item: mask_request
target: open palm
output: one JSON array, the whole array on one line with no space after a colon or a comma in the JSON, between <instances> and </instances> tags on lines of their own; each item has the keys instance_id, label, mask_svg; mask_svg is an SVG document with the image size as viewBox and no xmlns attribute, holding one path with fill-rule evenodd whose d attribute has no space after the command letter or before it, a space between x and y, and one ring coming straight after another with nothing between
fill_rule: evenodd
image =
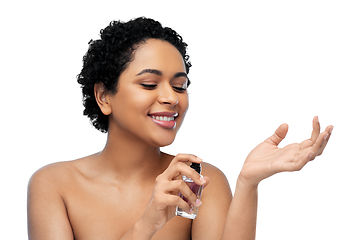
<instances>
[{"instance_id":1,"label":"open palm","mask_svg":"<svg viewBox=\"0 0 360 240\"><path fill-rule=\"evenodd\" d=\"M313 120L313 130L310 138L300 143L289 144L283 148L278 148L279 143L285 138L288 130L288 124L283 124L277 129L273 135L260 144L254 149L250 153L245 161L239 177L249 183L256 185L262 180L277 173L287 171L297 171L303 168L304 165L309 161L322 154L323 151L330 137L333 126L328 126L324 132L320 133L320 125L317 116Z\"/></svg>"}]
</instances>

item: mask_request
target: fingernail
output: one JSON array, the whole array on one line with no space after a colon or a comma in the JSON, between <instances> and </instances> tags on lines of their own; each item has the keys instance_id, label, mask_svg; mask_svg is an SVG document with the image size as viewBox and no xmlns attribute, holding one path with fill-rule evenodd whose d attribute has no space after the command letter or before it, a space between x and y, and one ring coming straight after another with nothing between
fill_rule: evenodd
<instances>
[{"instance_id":1,"label":"fingernail","mask_svg":"<svg viewBox=\"0 0 360 240\"><path fill-rule=\"evenodd\" d=\"M202 203L198 198L195 203L197 207L201 206L202 204Z\"/></svg>"},{"instance_id":2,"label":"fingernail","mask_svg":"<svg viewBox=\"0 0 360 240\"><path fill-rule=\"evenodd\" d=\"M197 157L198 160L202 162L203 160L201 158Z\"/></svg>"},{"instance_id":3,"label":"fingernail","mask_svg":"<svg viewBox=\"0 0 360 240\"><path fill-rule=\"evenodd\" d=\"M200 176L200 182L202 183L206 183L206 182L205 178L201 175Z\"/></svg>"},{"instance_id":4,"label":"fingernail","mask_svg":"<svg viewBox=\"0 0 360 240\"><path fill-rule=\"evenodd\" d=\"M312 151L309 156L309 161L312 157L313 155Z\"/></svg>"},{"instance_id":5,"label":"fingernail","mask_svg":"<svg viewBox=\"0 0 360 240\"><path fill-rule=\"evenodd\" d=\"M332 127L329 131L330 135L332 133L333 129Z\"/></svg>"}]
</instances>

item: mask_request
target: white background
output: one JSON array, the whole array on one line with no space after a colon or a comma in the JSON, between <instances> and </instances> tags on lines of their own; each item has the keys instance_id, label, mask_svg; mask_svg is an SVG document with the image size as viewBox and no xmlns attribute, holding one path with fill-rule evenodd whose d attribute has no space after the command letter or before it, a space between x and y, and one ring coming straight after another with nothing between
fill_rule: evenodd
<instances>
[{"instance_id":1,"label":"white background","mask_svg":"<svg viewBox=\"0 0 360 240\"><path fill-rule=\"evenodd\" d=\"M233 190L242 164L251 149L272 134L281 123L286 122L290 127L288 136L282 145L302 141L310 136L313 116L318 115L323 127L330 124L335 126L331 140L324 154L299 172L278 174L260 184L257 239L360 239L359 226L360 204L359 177L359 131L360 23L360 2L346 0L258 1L70 1L3 1L0 7L1 119L1 161L0 170L1 212L0 239L27 239L26 201L27 183L34 171L49 163L79 158L102 150L107 136L94 129L82 114L81 90L76 81L89 40L98 38L98 32L112 20L126 20L141 16L151 17L176 30L189 45L189 52L193 66L190 72L190 108L186 119L173 145L163 149L170 153L193 153L221 169L227 176Z\"/></svg>"}]
</instances>

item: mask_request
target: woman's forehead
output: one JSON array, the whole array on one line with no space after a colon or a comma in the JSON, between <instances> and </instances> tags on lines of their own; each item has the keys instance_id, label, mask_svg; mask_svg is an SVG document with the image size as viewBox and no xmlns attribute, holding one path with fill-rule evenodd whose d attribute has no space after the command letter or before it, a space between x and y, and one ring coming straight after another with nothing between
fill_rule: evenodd
<instances>
[{"instance_id":1,"label":"woman's forehead","mask_svg":"<svg viewBox=\"0 0 360 240\"><path fill-rule=\"evenodd\" d=\"M173 72L186 72L185 64L182 56L180 52L170 43L166 41L157 39L148 39L145 43L138 47L134 54L133 59L128 66L129 70L137 71L136 75L137 74L144 69L157 69L164 73L168 71Z\"/></svg>"}]
</instances>

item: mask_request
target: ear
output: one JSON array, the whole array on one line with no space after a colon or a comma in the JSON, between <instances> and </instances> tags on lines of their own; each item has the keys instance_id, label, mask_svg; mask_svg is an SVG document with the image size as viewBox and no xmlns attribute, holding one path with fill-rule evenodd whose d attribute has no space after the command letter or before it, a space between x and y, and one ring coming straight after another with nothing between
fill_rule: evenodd
<instances>
[{"instance_id":1,"label":"ear","mask_svg":"<svg viewBox=\"0 0 360 240\"><path fill-rule=\"evenodd\" d=\"M101 110L104 115L110 115L112 111L111 108L109 99L109 95L103 83L99 83L94 85L94 93L96 101Z\"/></svg>"}]
</instances>

